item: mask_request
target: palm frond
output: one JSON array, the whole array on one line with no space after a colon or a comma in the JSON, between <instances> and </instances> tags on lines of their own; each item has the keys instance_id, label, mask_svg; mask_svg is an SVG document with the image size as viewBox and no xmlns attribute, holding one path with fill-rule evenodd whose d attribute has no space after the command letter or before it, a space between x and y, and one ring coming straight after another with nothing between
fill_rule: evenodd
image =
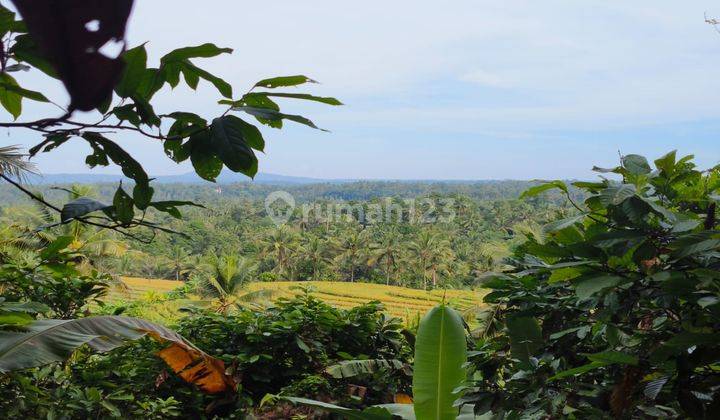
<instances>
[{"instance_id":1,"label":"palm frond","mask_svg":"<svg viewBox=\"0 0 720 420\"><path fill-rule=\"evenodd\" d=\"M0 146L0 174L20 181L24 181L27 175L37 173L35 165L26 160L27 155L23 153L21 148L18 145Z\"/></svg>"},{"instance_id":2,"label":"palm frond","mask_svg":"<svg viewBox=\"0 0 720 420\"><path fill-rule=\"evenodd\" d=\"M279 291L268 289L261 289L257 290L236 295L239 302L248 302L248 303L263 299L268 299L276 295Z\"/></svg>"}]
</instances>

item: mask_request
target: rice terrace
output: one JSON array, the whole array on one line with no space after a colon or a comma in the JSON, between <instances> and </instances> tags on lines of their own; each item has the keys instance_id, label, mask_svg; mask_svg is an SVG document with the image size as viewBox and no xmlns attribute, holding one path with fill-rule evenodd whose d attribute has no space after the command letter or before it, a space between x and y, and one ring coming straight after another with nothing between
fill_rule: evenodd
<instances>
[{"instance_id":1,"label":"rice terrace","mask_svg":"<svg viewBox=\"0 0 720 420\"><path fill-rule=\"evenodd\" d=\"M385 312L406 321L418 321L420 316L444 300L460 312L473 316L486 305L481 302L485 291L457 290L439 290L425 291L409 288L368 283L357 283L350 285L346 282L316 281L293 282L289 281L279 281L277 282L253 282L248 285L247 291L269 290L274 292L266 300L299 295L305 290L329 304L340 308L347 309L375 300L380 301L385 307ZM170 280L121 277L122 286L113 286L105 299L107 302L132 301L144 298L148 301L156 300L166 293L183 286L184 282Z\"/></svg>"}]
</instances>

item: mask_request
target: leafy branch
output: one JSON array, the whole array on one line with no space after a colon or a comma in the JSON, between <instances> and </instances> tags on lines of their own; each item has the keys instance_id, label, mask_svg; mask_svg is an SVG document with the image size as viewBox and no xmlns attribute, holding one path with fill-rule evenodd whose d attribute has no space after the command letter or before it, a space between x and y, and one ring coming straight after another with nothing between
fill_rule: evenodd
<instances>
[{"instance_id":1,"label":"leafy branch","mask_svg":"<svg viewBox=\"0 0 720 420\"><path fill-rule=\"evenodd\" d=\"M239 98L234 99L230 83L196 65L193 60L229 54L234 50L209 43L175 49L162 56L157 67L148 67L148 55L144 44L125 50L116 58L107 57L98 52L100 39L117 39L117 33L105 32L89 34L88 29L67 24L60 28L53 17L20 1L15 1L25 20L17 20L14 13L0 5L0 34L5 40L0 55L0 104L16 121L0 123L0 127L26 129L42 134L43 140L29 150L30 157L56 149L71 139L80 139L88 143L93 152L84 158L88 167L118 165L125 176L135 182L130 194L120 184L110 206L87 202L82 206L72 205L84 213L73 213L72 220L128 234L127 229L141 226L164 232L170 231L145 220L146 211L150 208L181 218L178 207L195 204L188 202L154 202L150 178L140 163L111 137L119 132L134 132L146 138L162 142L166 156L178 164L189 159L197 175L213 183L224 167L254 178L258 168L257 152L264 152L265 140L259 128L236 114L245 115L266 126L281 129L285 119L320 130L312 121L302 116L282 112L274 98L301 100L331 105L342 105L336 98L314 96L308 93L276 92L277 88L295 87L317 82L303 75L276 77L258 81ZM43 94L20 86L10 73L33 69L63 81L71 97L70 104L62 116L25 122L17 121L22 112L22 100L54 103ZM201 80L212 85L222 98L217 103L224 106L218 116L210 120L182 109L158 114L152 100L165 85L174 90L182 80L189 89L196 90ZM119 12L84 9L60 9L71 17L68 21L84 22L101 17L107 21L99 27L124 26L127 16ZM95 122L82 122L71 118L75 109L99 113ZM105 211L105 222L95 222L87 214L99 210ZM69 57L89 66L81 72L67 63ZM57 42L56 36L60 30L74 34L68 41ZM66 207L49 207L61 213L61 225L71 218L63 216ZM41 198L24 189L23 194L45 205ZM19 188L16 176L4 177L11 184ZM107 66L92 71L99 63Z\"/></svg>"}]
</instances>

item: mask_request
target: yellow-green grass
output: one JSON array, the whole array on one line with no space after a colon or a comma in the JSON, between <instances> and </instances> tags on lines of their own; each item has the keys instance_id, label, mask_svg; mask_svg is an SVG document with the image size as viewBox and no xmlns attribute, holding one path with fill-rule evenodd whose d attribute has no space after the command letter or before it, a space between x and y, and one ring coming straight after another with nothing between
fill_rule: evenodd
<instances>
[{"instance_id":1,"label":"yellow-green grass","mask_svg":"<svg viewBox=\"0 0 720 420\"><path fill-rule=\"evenodd\" d=\"M411 322L445 299L452 306L464 313L472 314L483 307L482 298L483 292L468 290L439 290L427 291L379 284L324 281L306 281L302 282L280 281L278 282L256 282L248 285L247 291L268 290L273 291L273 300L282 297L290 297L303 293L303 289L329 304L340 308L347 309L375 300L382 302L388 314L402 318L407 322ZM181 286L183 282L129 277L122 277L123 287L114 287L106 300L133 300L150 297L167 292ZM469 315L468 320L475 317Z\"/></svg>"},{"instance_id":2,"label":"yellow-green grass","mask_svg":"<svg viewBox=\"0 0 720 420\"><path fill-rule=\"evenodd\" d=\"M122 285L117 285L111 288L106 300L111 301L123 300L127 301L131 301L154 293L159 294L165 293L182 286L183 282L170 280L158 279L151 279L131 277L121 277Z\"/></svg>"}]
</instances>

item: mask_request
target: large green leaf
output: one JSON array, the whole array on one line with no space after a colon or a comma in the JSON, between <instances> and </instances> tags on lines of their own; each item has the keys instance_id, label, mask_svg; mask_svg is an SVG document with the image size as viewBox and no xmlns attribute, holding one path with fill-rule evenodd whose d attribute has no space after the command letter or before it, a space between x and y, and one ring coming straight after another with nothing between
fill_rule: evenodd
<instances>
[{"instance_id":1,"label":"large green leaf","mask_svg":"<svg viewBox=\"0 0 720 420\"><path fill-rule=\"evenodd\" d=\"M658 169L662 171L666 174L671 174L675 166L676 156L677 152L678 151L674 150L659 158L654 161L655 165Z\"/></svg>"},{"instance_id":2,"label":"large green leaf","mask_svg":"<svg viewBox=\"0 0 720 420\"><path fill-rule=\"evenodd\" d=\"M623 165L628 172L635 175L642 175L650 173L652 170L646 158L640 155L632 154L623 157L622 160Z\"/></svg>"},{"instance_id":3,"label":"large green leaf","mask_svg":"<svg viewBox=\"0 0 720 420\"><path fill-rule=\"evenodd\" d=\"M605 205L618 205L628 198L634 196L636 193L636 187L631 184L622 184L620 185L612 186L607 188L600 193L599 198L601 203Z\"/></svg>"},{"instance_id":4,"label":"large green leaf","mask_svg":"<svg viewBox=\"0 0 720 420\"><path fill-rule=\"evenodd\" d=\"M311 79L306 76L302 75L296 75L292 76L284 76L264 79L256 83L255 87L273 88L282 87L295 86L306 83L317 83L316 81Z\"/></svg>"},{"instance_id":5,"label":"large green leaf","mask_svg":"<svg viewBox=\"0 0 720 420\"><path fill-rule=\"evenodd\" d=\"M522 193L520 197L521 199L524 198L533 197L543 192L554 189L559 189L566 193L568 192L567 185L562 181L556 180L543 183L529 188Z\"/></svg>"},{"instance_id":6,"label":"large green leaf","mask_svg":"<svg viewBox=\"0 0 720 420\"><path fill-rule=\"evenodd\" d=\"M117 144L111 140L96 132L84 132L82 136L90 145L93 149L93 154L89 156L86 162L92 166L98 165L107 166L109 158L120 167L124 175L132 179L138 184L149 187L149 178L141 164L138 162L128 153Z\"/></svg>"},{"instance_id":7,"label":"large green leaf","mask_svg":"<svg viewBox=\"0 0 720 420\"><path fill-rule=\"evenodd\" d=\"M25 98L40 102L50 102L45 95L39 92L27 89L20 86L7 74L3 74L0 80L0 87L1 87L17 94Z\"/></svg>"},{"instance_id":8,"label":"large green leaf","mask_svg":"<svg viewBox=\"0 0 720 420\"><path fill-rule=\"evenodd\" d=\"M234 383L224 372L224 364L203 352L175 332L161 325L137 318L117 316L96 316L69 320L47 319L36 321L26 326L20 331L0 330L0 373L41 366L50 363L64 361L79 348L86 345L95 352L107 352L123 345L130 340L135 340L148 335L159 341L172 343L169 347L161 351L159 355L177 373L185 380L195 384L207 393L221 392L233 387Z\"/></svg>"},{"instance_id":9,"label":"large green leaf","mask_svg":"<svg viewBox=\"0 0 720 420\"><path fill-rule=\"evenodd\" d=\"M44 304L36 302L6 302L4 297L0 297L0 311L7 312L18 312L34 314L39 313L43 313L49 311L49 307Z\"/></svg>"},{"instance_id":10,"label":"large green leaf","mask_svg":"<svg viewBox=\"0 0 720 420\"><path fill-rule=\"evenodd\" d=\"M32 37L28 34L22 34L15 38L11 51L18 59L33 66L47 75L54 78L58 78L57 72L47 59L46 54L42 53Z\"/></svg>"},{"instance_id":11,"label":"large green leaf","mask_svg":"<svg viewBox=\"0 0 720 420\"><path fill-rule=\"evenodd\" d=\"M144 44L128 50L123 55L123 59L125 63L125 67L119 83L115 87L116 93L121 97L130 97L137 91L145 76L147 60L147 53Z\"/></svg>"},{"instance_id":12,"label":"large green leaf","mask_svg":"<svg viewBox=\"0 0 720 420\"><path fill-rule=\"evenodd\" d=\"M198 175L204 179L214 182L217 177L220 173L222 169L223 163L212 150L209 131L205 130L192 135L187 144L190 149L190 157L193 167Z\"/></svg>"},{"instance_id":13,"label":"large green leaf","mask_svg":"<svg viewBox=\"0 0 720 420\"><path fill-rule=\"evenodd\" d=\"M230 48L222 48L210 43L206 43L201 45L188 47L179 48L172 51L161 58L161 63L169 63L169 62L185 60L191 58L207 58L216 56L225 53L231 53L234 51Z\"/></svg>"},{"instance_id":14,"label":"large green leaf","mask_svg":"<svg viewBox=\"0 0 720 420\"><path fill-rule=\"evenodd\" d=\"M233 107L233 110L245 112L255 117L260 122L274 128L282 128L282 121L286 119L323 131L328 131L318 127L310 120L299 115L286 114L267 108L258 108L246 106L241 106L239 107Z\"/></svg>"},{"instance_id":15,"label":"large green leaf","mask_svg":"<svg viewBox=\"0 0 720 420\"><path fill-rule=\"evenodd\" d=\"M149 206L155 208L160 211L165 212L178 219L182 219L182 216L178 208L178 207L183 206L194 206L203 208L205 207L201 205L190 201L179 201L172 200L168 201L158 201L149 203Z\"/></svg>"},{"instance_id":16,"label":"large green leaf","mask_svg":"<svg viewBox=\"0 0 720 420\"><path fill-rule=\"evenodd\" d=\"M186 81L191 88L195 89L200 78L204 79L214 85L220 94L227 98L232 98L232 88L230 84L221 78L214 75L196 66L188 61L179 63L179 67L184 76Z\"/></svg>"},{"instance_id":17,"label":"large green leaf","mask_svg":"<svg viewBox=\"0 0 720 420\"><path fill-rule=\"evenodd\" d=\"M114 216L116 220L123 224L128 224L134 219L134 203L132 198L126 193L121 184L116 191L113 200Z\"/></svg>"},{"instance_id":18,"label":"large green leaf","mask_svg":"<svg viewBox=\"0 0 720 420\"><path fill-rule=\"evenodd\" d=\"M231 115L227 115L213 120L210 133L210 140L213 148L217 155L229 169L235 172L241 172L249 176L254 176L257 171L257 159L249 144L252 143L259 147L263 147L263 144L258 144L258 135L261 140L262 138L255 127L239 118Z\"/></svg>"},{"instance_id":19,"label":"large green leaf","mask_svg":"<svg viewBox=\"0 0 720 420\"><path fill-rule=\"evenodd\" d=\"M463 384L466 378L466 372L463 366L467 358L465 333L462 320L456 311L446 305L438 305L425 315L419 325L415 346L415 354L413 384L413 392L415 404L415 414L418 420L431 419L437 420L454 419L458 415L458 409L452 405L459 396L452 391Z\"/></svg>"},{"instance_id":20,"label":"large green leaf","mask_svg":"<svg viewBox=\"0 0 720 420\"><path fill-rule=\"evenodd\" d=\"M621 364L637 366L639 362L639 358L634 355L616 351L605 351L598 353L590 354L586 354L586 357L593 362L603 363L608 364Z\"/></svg>"},{"instance_id":21,"label":"large green leaf","mask_svg":"<svg viewBox=\"0 0 720 420\"><path fill-rule=\"evenodd\" d=\"M673 250L671 256L676 259L679 259L698 254L701 254L709 251L713 251L720 247L720 234L712 231L708 231L704 232L687 234L679 238L668 246Z\"/></svg>"},{"instance_id":22,"label":"large green leaf","mask_svg":"<svg viewBox=\"0 0 720 420\"><path fill-rule=\"evenodd\" d=\"M576 293L579 299L586 299L603 290L608 288L617 286L626 280L622 277L611 275L599 275L578 280L575 284Z\"/></svg>"},{"instance_id":23,"label":"large green leaf","mask_svg":"<svg viewBox=\"0 0 720 420\"><path fill-rule=\"evenodd\" d=\"M536 319L529 317L512 317L507 320L508 335L511 343L511 351L512 357L519 360L525 365L529 365L530 357L534 355L542 346L543 342L541 329Z\"/></svg>"},{"instance_id":24,"label":"large green leaf","mask_svg":"<svg viewBox=\"0 0 720 420\"><path fill-rule=\"evenodd\" d=\"M15 370L41 366L46 364L65 360L82 345L86 344L96 352L106 352L124 344L127 340L134 340L144 336L152 331L168 341L183 340L178 334L162 326L136 318L113 316L100 316L68 320L46 319L37 321L26 327L24 331L0 331L0 372L4 373Z\"/></svg>"},{"instance_id":25,"label":"large green leaf","mask_svg":"<svg viewBox=\"0 0 720 420\"><path fill-rule=\"evenodd\" d=\"M22 112L22 96L12 88L17 86L16 80L6 73L0 73L0 104L12 115L14 119L18 118Z\"/></svg>"},{"instance_id":26,"label":"large green leaf","mask_svg":"<svg viewBox=\"0 0 720 420\"><path fill-rule=\"evenodd\" d=\"M591 362L591 363L574 368L559 372L555 375L548 378L548 382L567 377L580 375L592 370L602 367L606 366L606 364L601 362Z\"/></svg>"},{"instance_id":27,"label":"large green leaf","mask_svg":"<svg viewBox=\"0 0 720 420\"><path fill-rule=\"evenodd\" d=\"M111 206L96 200L85 197L81 197L77 199L67 203L61 208L61 221L64 222L74 218L83 216L92 212L100 210L104 210L110 208Z\"/></svg>"},{"instance_id":28,"label":"large green leaf","mask_svg":"<svg viewBox=\"0 0 720 420\"><path fill-rule=\"evenodd\" d=\"M576 224L582 222L585 216L583 213L579 215L573 216L566 218L554 221L542 227L545 232L551 233L559 231Z\"/></svg>"},{"instance_id":29,"label":"large green leaf","mask_svg":"<svg viewBox=\"0 0 720 420\"><path fill-rule=\"evenodd\" d=\"M298 99L319 102L331 105L344 105L338 99L331 97L320 97L308 94L294 93L285 93L265 92L261 93L267 96L269 96Z\"/></svg>"}]
</instances>

